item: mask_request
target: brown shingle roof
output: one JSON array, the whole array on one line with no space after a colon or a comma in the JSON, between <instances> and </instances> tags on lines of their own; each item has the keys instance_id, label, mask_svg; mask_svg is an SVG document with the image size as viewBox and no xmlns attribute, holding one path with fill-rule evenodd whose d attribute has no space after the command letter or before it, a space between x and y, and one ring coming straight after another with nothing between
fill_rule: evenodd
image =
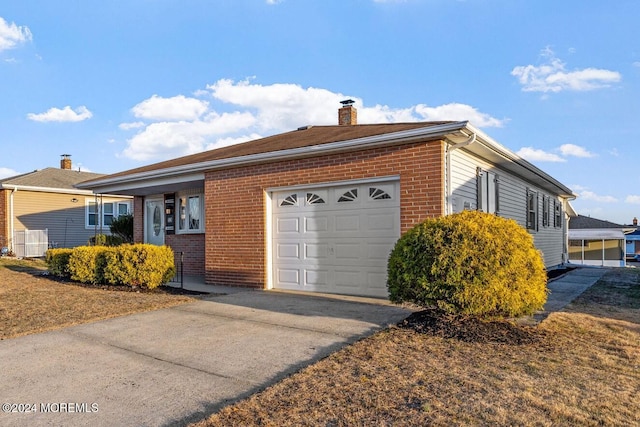
<instances>
[{"instance_id":1,"label":"brown shingle roof","mask_svg":"<svg viewBox=\"0 0 640 427\"><path fill-rule=\"evenodd\" d=\"M425 122L359 125L347 126L309 126L293 131L199 153L157 163L109 175L109 178L164 169L191 164L271 152L312 146L373 136L421 128L425 128L453 122L449 121Z\"/></svg>"},{"instance_id":2,"label":"brown shingle roof","mask_svg":"<svg viewBox=\"0 0 640 427\"><path fill-rule=\"evenodd\" d=\"M74 185L87 180L95 179L105 176L102 174L55 168L51 167L7 178L0 180L1 185L49 188L64 189L75 189Z\"/></svg>"}]
</instances>

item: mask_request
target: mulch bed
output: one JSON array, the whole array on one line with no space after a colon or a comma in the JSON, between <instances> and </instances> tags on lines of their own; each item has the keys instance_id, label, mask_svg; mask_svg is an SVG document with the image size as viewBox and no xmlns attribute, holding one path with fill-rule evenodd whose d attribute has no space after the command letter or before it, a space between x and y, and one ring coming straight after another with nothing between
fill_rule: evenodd
<instances>
[{"instance_id":1,"label":"mulch bed","mask_svg":"<svg viewBox=\"0 0 640 427\"><path fill-rule=\"evenodd\" d=\"M36 271L28 272L35 276L44 276L51 280L61 283L93 289L100 289L109 291L130 292L142 293L159 294L182 295L196 296L201 295L209 295L205 292L195 291L166 285L162 285L156 288L151 289L141 286L113 285L105 284L92 284L79 282L71 280L71 279L50 274L48 272Z\"/></svg>"},{"instance_id":2,"label":"mulch bed","mask_svg":"<svg viewBox=\"0 0 640 427\"><path fill-rule=\"evenodd\" d=\"M437 309L426 309L412 314L397 325L400 329L411 329L419 333L445 338L455 339L469 343L499 343L513 345L526 345L540 342L545 338L545 333L531 326L516 324L506 320L497 320L487 321L471 316L461 316L449 315Z\"/></svg>"}]
</instances>

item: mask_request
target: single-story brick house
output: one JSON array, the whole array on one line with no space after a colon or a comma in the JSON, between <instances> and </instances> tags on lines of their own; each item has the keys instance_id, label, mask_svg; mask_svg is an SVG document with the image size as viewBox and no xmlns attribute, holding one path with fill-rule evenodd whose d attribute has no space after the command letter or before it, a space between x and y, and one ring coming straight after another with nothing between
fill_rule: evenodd
<instances>
[{"instance_id":1,"label":"single-story brick house","mask_svg":"<svg viewBox=\"0 0 640 427\"><path fill-rule=\"evenodd\" d=\"M348 103L338 111L338 126L304 126L294 131L162 162L92 180L78 186L96 192L134 195L135 241L166 245L185 253L185 273L205 275L205 283L386 297L386 267L388 254L400 235L426 218L439 216L467 209L480 209L516 220L532 233L548 268L567 261L567 201L575 197L569 188L499 144L467 122L434 122L356 125L356 109Z\"/></svg>"}]
</instances>

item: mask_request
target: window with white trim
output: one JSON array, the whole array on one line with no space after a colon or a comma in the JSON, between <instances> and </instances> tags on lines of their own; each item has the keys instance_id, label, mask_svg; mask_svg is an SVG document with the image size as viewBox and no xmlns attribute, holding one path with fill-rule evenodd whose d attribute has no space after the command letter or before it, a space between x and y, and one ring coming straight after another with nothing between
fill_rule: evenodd
<instances>
[{"instance_id":1,"label":"window with white trim","mask_svg":"<svg viewBox=\"0 0 640 427\"><path fill-rule=\"evenodd\" d=\"M481 168L477 168L477 209L483 212L498 214L500 209L499 198L499 177L496 173L483 170Z\"/></svg>"},{"instance_id":2,"label":"window with white trim","mask_svg":"<svg viewBox=\"0 0 640 427\"><path fill-rule=\"evenodd\" d=\"M526 193L526 228L532 230L538 230L538 193L527 188Z\"/></svg>"},{"instance_id":3,"label":"window with white trim","mask_svg":"<svg viewBox=\"0 0 640 427\"><path fill-rule=\"evenodd\" d=\"M202 194L184 194L178 196L177 202L177 233L199 233L204 232L204 199Z\"/></svg>"},{"instance_id":4,"label":"window with white trim","mask_svg":"<svg viewBox=\"0 0 640 427\"><path fill-rule=\"evenodd\" d=\"M96 203L96 199L85 199L85 228L98 228L108 230L114 219L131 212L131 202L126 201L108 202L100 202L99 197Z\"/></svg>"}]
</instances>

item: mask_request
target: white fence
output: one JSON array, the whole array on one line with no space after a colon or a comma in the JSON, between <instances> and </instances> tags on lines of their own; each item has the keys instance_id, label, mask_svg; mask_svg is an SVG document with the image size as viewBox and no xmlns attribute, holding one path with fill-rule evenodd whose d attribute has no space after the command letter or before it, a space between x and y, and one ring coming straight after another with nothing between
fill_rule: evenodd
<instances>
[{"instance_id":1,"label":"white fence","mask_svg":"<svg viewBox=\"0 0 640 427\"><path fill-rule=\"evenodd\" d=\"M17 257L44 257L48 247L48 229L43 230L32 230L14 231L13 242L13 248L14 252Z\"/></svg>"}]
</instances>

